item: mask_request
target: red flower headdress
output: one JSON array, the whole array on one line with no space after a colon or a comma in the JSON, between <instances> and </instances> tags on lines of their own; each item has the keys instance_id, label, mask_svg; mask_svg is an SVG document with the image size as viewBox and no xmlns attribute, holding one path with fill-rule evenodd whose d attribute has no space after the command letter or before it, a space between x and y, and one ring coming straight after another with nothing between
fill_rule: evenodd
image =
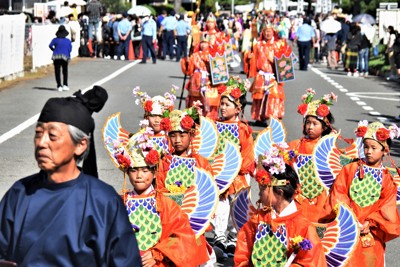
<instances>
[{"instance_id":1,"label":"red flower headdress","mask_svg":"<svg viewBox=\"0 0 400 267\"><path fill-rule=\"evenodd\" d=\"M321 99L312 101L316 92L312 89L310 88L306 90L306 95L305 93L302 97L302 104L299 105L297 110L299 114L303 115L304 117L309 116L309 115L314 116L321 120L328 122L326 118L329 114L330 110L329 106L333 105L333 101L337 101L337 96L333 93L331 92L330 94L324 95Z\"/></svg>"}]
</instances>

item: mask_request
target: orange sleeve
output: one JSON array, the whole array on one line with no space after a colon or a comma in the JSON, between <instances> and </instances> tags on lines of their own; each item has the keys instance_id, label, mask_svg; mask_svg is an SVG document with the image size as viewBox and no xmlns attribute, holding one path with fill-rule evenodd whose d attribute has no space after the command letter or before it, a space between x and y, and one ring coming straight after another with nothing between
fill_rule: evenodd
<instances>
[{"instance_id":1,"label":"orange sleeve","mask_svg":"<svg viewBox=\"0 0 400 267\"><path fill-rule=\"evenodd\" d=\"M198 154L194 154L192 155L196 160L196 167L202 168L203 169L209 172L214 176L214 174L211 165L207 159Z\"/></svg>"},{"instance_id":2,"label":"orange sleeve","mask_svg":"<svg viewBox=\"0 0 400 267\"><path fill-rule=\"evenodd\" d=\"M317 234L315 226L311 225L308 221L308 227L306 227L307 231L304 236L306 238L311 241L312 247L310 250L300 250L296 256L291 266L296 266L319 267L326 267L327 265L326 259L321 241ZM304 223L302 226L304 227Z\"/></svg>"},{"instance_id":3,"label":"orange sleeve","mask_svg":"<svg viewBox=\"0 0 400 267\"><path fill-rule=\"evenodd\" d=\"M248 174L253 175L254 170L255 168L254 147L254 141L252 135L252 131L250 127L246 124L242 122L239 122L239 137L241 149L242 161L242 165L239 174Z\"/></svg>"},{"instance_id":4,"label":"orange sleeve","mask_svg":"<svg viewBox=\"0 0 400 267\"><path fill-rule=\"evenodd\" d=\"M165 184L165 180L168 172L171 159L172 158L168 155L161 160L158 166L158 170L156 180L156 189L161 191L166 190Z\"/></svg>"},{"instance_id":5,"label":"orange sleeve","mask_svg":"<svg viewBox=\"0 0 400 267\"><path fill-rule=\"evenodd\" d=\"M249 69L248 78L252 78L256 76L257 72L257 65L256 67L257 61L256 59L258 55L258 45L256 44L254 45L253 46L253 54L249 61Z\"/></svg>"},{"instance_id":6,"label":"orange sleeve","mask_svg":"<svg viewBox=\"0 0 400 267\"><path fill-rule=\"evenodd\" d=\"M236 248L234 256L234 266L237 267L241 267L254 266L251 262L251 256L253 248L255 236L255 229L256 225L255 225L250 221L248 221L240 230L238 234L237 239Z\"/></svg>"},{"instance_id":7,"label":"orange sleeve","mask_svg":"<svg viewBox=\"0 0 400 267\"><path fill-rule=\"evenodd\" d=\"M366 220L370 220L370 228L372 233L380 238L383 242L387 242L399 236L400 236L400 220L398 211L396 201L397 188L390 173L385 169L383 180L383 185L380 198L383 200L381 204L377 210L366 216Z\"/></svg>"},{"instance_id":8,"label":"orange sleeve","mask_svg":"<svg viewBox=\"0 0 400 267\"><path fill-rule=\"evenodd\" d=\"M338 202L342 202L346 204L350 207L351 205L351 201L349 197L348 198L349 187L352 181L347 179L351 173L355 172L355 168L357 168L357 163L352 163L345 166L340 172L336 178L335 181L330 190L329 196L324 206L324 208L321 214L324 219L331 219L336 216L333 210L334 210L335 206Z\"/></svg>"},{"instance_id":9,"label":"orange sleeve","mask_svg":"<svg viewBox=\"0 0 400 267\"><path fill-rule=\"evenodd\" d=\"M165 261L171 260L177 267L196 266L206 262L199 260L195 234L190 225L187 215L181 211L180 207L172 200L166 197L162 197L160 200L162 205L160 214L162 223L162 235L159 242L152 249L159 252L164 256Z\"/></svg>"}]
</instances>

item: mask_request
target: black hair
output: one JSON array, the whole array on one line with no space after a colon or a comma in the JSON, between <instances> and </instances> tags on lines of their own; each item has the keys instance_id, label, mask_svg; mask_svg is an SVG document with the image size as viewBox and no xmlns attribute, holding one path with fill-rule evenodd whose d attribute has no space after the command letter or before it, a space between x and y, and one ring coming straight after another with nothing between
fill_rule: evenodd
<instances>
[{"instance_id":1,"label":"black hair","mask_svg":"<svg viewBox=\"0 0 400 267\"><path fill-rule=\"evenodd\" d=\"M286 169L284 173L276 174L272 175L275 177L279 180L286 180L290 182L287 185L283 186L274 186L273 188L273 192L277 194L280 194L280 190L282 190L283 194L283 196L287 201L291 201L294 194L298 186L299 182L299 180L297 174L291 166L287 164L285 164Z\"/></svg>"},{"instance_id":2,"label":"black hair","mask_svg":"<svg viewBox=\"0 0 400 267\"><path fill-rule=\"evenodd\" d=\"M307 135L306 128L306 123L307 118L311 116L315 118L321 123L324 130L323 131L321 135L324 136L330 134L334 129L332 125L333 123L334 125L335 120L331 112L326 117L329 122L329 125L324 121L315 116L309 115L306 116L303 121L303 135L305 136Z\"/></svg>"}]
</instances>

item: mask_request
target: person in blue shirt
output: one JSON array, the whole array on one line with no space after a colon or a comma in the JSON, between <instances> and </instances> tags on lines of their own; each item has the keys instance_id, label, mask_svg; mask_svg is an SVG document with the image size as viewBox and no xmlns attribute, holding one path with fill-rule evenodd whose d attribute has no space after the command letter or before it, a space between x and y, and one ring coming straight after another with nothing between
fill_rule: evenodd
<instances>
[{"instance_id":1,"label":"person in blue shirt","mask_svg":"<svg viewBox=\"0 0 400 267\"><path fill-rule=\"evenodd\" d=\"M174 47L173 47L175 42L174 31L176 27L177 22L175 16L175 12L173 9L168 16L162 20L160 29L159 30L160 35L162 32L162 57L163 61L166 58L167 50L171 61L174 57Z\"/></svg>"},{"instance_id":2,"label":"person in blue shirt","mask_svg":"<svg viewBox=\"0 0 400 267\"><path fill-rule=\"evenodd\" d=\"M128 60L129 46L129 45L131 41L131 33L132 27L131 22L128 17L129 17L128 13L124 11L123 15L123 19L118 23L118 29L117 27L119 38L119 44L117 50L117 59L120 60L121 58L122 53L126 59L124 60Z\"/></svg>"},{"instance_id":3,"label":"person in blue shirt","mask_svg":"<svg viewBox=\"0 0 400 267\"><path fill-rule=\"evenodd\" d=\"M176 35L177 45L176 62L180 61L180 59L182 52L185 59L188 55L187 54L187 50L188 42L187 44L188 36L191 32L191 27L188 22L184 21L184 16L185 15L181 14L178 22L175 29Z\"/></svg>"},{"instance_id":4,"label":"person in blue shirt","mask_svg":"<svg viewBox=\"0 0 400 267\"><path fill-rule=\"evenodd\" d=\"M143 53L142 60L139 64L146 64L146 61L150 50L150 52L152 58L153 64L156 64L156 52L154 46L157 42L157 30L156 23L149 15L145 15L142 20L143 24L142 29L142 47Z\"/></svg>"},{"instance_id":5,"label":"person in blue shirt","mask_svg":"<svg viewBox=\"0 0 400 267\"><path fill-rule=\"evenodd\" d=\"M70 54L72 50L72 44L70 39L65 37L70 33L66 29L64 25L60 25L56 34L56 38L52 39L51 43L49 44L49 48L53 51L52 58L54 66L56 83L57 83L57 91L69 91L68 82L68 64L71 58ZM63 79L63 83L61 83L61 70L62 68Z\"/></svg>"},{"instance_id":6,"label":"person in blue shirt","mask_svg":"<svg viewBox=\"0 0 400 267\"><path fill-rule=\"evenodd\" d=\"M310 19L307 17L303 19L303 24L297 29L295 41L297 42L299 53L299 58L300 70L302 70L307 71L310 55L310 51L315 41L315 33L313 28L312 28Z\"/></svg>"},{"instance_id":7,"label":"person in blue shirt","mask_svg":"<svg viewBox=\"0 0 400 267\"><path fill-rule=\"evenodd\" d=\"M71 266L78 267L101 266L142 266L140 254L135 234L130 223L123 201L113 187L81 171L78 166L88 153L91 136L94 126L90 106L74 96L64 98L50 98L43 107L36 124L34 136L34 155L40 171L17 181L5 194L0 203L0 267L3 261L14 262L16 266Z\"/></svg>"}]
</instances>

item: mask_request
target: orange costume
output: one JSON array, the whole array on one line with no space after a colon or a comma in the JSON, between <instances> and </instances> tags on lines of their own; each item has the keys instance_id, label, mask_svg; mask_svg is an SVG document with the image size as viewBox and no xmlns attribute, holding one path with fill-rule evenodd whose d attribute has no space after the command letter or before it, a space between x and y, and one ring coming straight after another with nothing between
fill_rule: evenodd
<instances>
[{"instance_id":1,"label":"orange costume","mask_svg":"<svg viewBox=\"0 0 400 267\"><path fill-rule=\"evenodd\" d=\"M201 32L200 44L196 44L193 53L188 60L185 59L181 61L182 72L191 77L185 88L189 91L186 100L186 107L188 108L192 106L194 101L200 100L202 102L205 116L215 119L218 115L218 107L220 99L217 89L217 85L213 85L212 82L209 57L210 55L214 57L217 53L223 55L225 51L224 41L228 41L230 37L226 37L224 33L216 30L216 19L211 13L207 20L207 30ZM206 46L202 45L205 41L208 45Z\"/></svg>"},{"instance_id":2,"label":"orange costume","mask_svg":"<svg viewBox=\"0 0 400 267\"><path fill-rule=\"evenodd\" d=\"M241 229L238 235L234 261L236 267L259 266L283 266L293 251L290 245L290 239L299 236L307 239L311 242L312 246L311 250L300 250L297 254L290 266L322 267L327 266L322 244L317 234L315 226L300 213L302 212L297 210L285 216L277 217L271 220L271 212L265 211L261 209L257 211ZM268 255L262 261L260 254ZM253 261L258 261L255 265Z\"/></svg>"},{"instance_id":3,"label":"orange costume","mask_svg":"<svg viewBox=\"0 0 400 267\"><path fill-rule=\"evenodd\" d=\"M284 105L285 95L283 87L285 83L278 83L276 79L276 70L274 61L274 57L283 50L291 52L291 49L284 40L277 39L277 37L273 37L270 41L260 40L253 48L253 55L250 60L250 65L248 75L249 78L255 78L250 91L252 94L253 102L251 112L252 119L258 121L264 121L268 119L272 116L276 118L282 119L284 115Z\"/></svg>"},{"instance_id":4,"label":"orange costume","mask_svg":"<svg viewBox=\"0 0 400 267\"><path fill-rule=\"evenodd\" d=\"M370 246L363 246L362 241L367 241L368 235L364 236L361 234L360 241L348 262L346 266L356 266L379 267L384 266L384 261L385 243L399 236L400 234L400 220L396 204L396 196L397 188L390 173L385 167L377 168L371 167L360 161L346 165L338 175L331 189L328 200L325 205L325 211L329 214L338 202L343 202L351 207L360 224L369 221L369 228L373 238L369 237L369 243L375 243Z\"/></svg>"},{"instance_id":5,"label":"orange costume","mask_svg":"<svg viewBox=\"0 0 400 267\"><path fill-rule=\"evenodd\" d=\"M255 167L254 160L254 141L252 135L252 128L242 121L238 120L237 123L239 132L238 139L238 144L240 147L240 152L242 156L242 164L238 175L233 182L225 194L229 195L234 194L244 188L249 186L246 180L245 175L249 174L252 175ZM217 123L217 129L218 127L218 121Z\"/></svg>"},{"instance_id":6,"label":"orange costume","mask_svg":"<svg viewBox=\"0 0 400 267\"><path fill-rule=\"evenodd\" d=\"M320 194L313 198L308 198L304 196L301 192L296 193L294 197L295 202L298 208L302 210L302 214L306 217L313 222L317 222L320 217L320 214L323 208L327 198L327 194L326 190L322 190ZM319 142L320 138L313 140L308 139L304 136L303 138L289 142L288 144L290 149L296 150L299 154L308 155L312 155L314 147Z\"/></svg>"},{"instance_id":7,"label":"orange costume","mask_svg":"<svg viewBox=\"0 0 400 267\"><path fill-rule=\"evenodd\" d=\"M173 156L171 155L164 156L159 165L158 173L156 183L157 181L157 189L161 191L168 192L167 185L165 184L167 177L168 172L170 168L171 161ZM209 260L208 247L207 242L204 235L202 235L196 240L198 247L197 246L196 257L202 260L202 262L206 262ZM212 175L212 171L210 163L203 157L197 154L191 154L189 158L193 158L195 161L195 166L203 169L211 173ZM194 181L192 181L184 185L188 186L194 184ZM177 180L182 181L177 176Z\"/></svg>"},{"instance_id":8,"label":"orange costume","mask_svg":"<svg viewBox=\"0 0 400 267\"><path fill-rule=\"evenodd\" d=\"M197 266L204 263L208 260L198 256L198 245L195 236L195 234L190 225L188 217L172 199L164 196L160 193L153 193L156 191L152 191L151 194L144 196L136 196L131 192L127 194L126 201L127 210L130 211L130 206L138 200L152 199L151 204L155 206L161 223L161 234L157 243L150 249L158 267L171 266L171 261L176 267ZM139 234L142 229L157 220L150 222L143 220L140 221L146 225L137 225L140 229ZM131 217L135 217L135 212L133 212ZM147 235L151 236L152 232ZM154 229L149 230L154 231Z\"/></svg>"},{"instance_id":9,"label":"orange costume","mask_svg":"<svg viewBox=\"0 0 400 267\"><path fill-rule=\"evenodd\" d=\"M157 188L158 190L167 191L166 185L165 183L170 166L173 155L167 155L165 156L164 156L159 165L158 173L157 178ZM192 153L189 158L193 158L195 161L195 166L197 167L205 170L212 174L213 174L211 166L207 159L198 154L194 153ZM192 184L188 184L189 187ZM192 183L193 185L193 180Z\"/></svg>"}]
</instances>

